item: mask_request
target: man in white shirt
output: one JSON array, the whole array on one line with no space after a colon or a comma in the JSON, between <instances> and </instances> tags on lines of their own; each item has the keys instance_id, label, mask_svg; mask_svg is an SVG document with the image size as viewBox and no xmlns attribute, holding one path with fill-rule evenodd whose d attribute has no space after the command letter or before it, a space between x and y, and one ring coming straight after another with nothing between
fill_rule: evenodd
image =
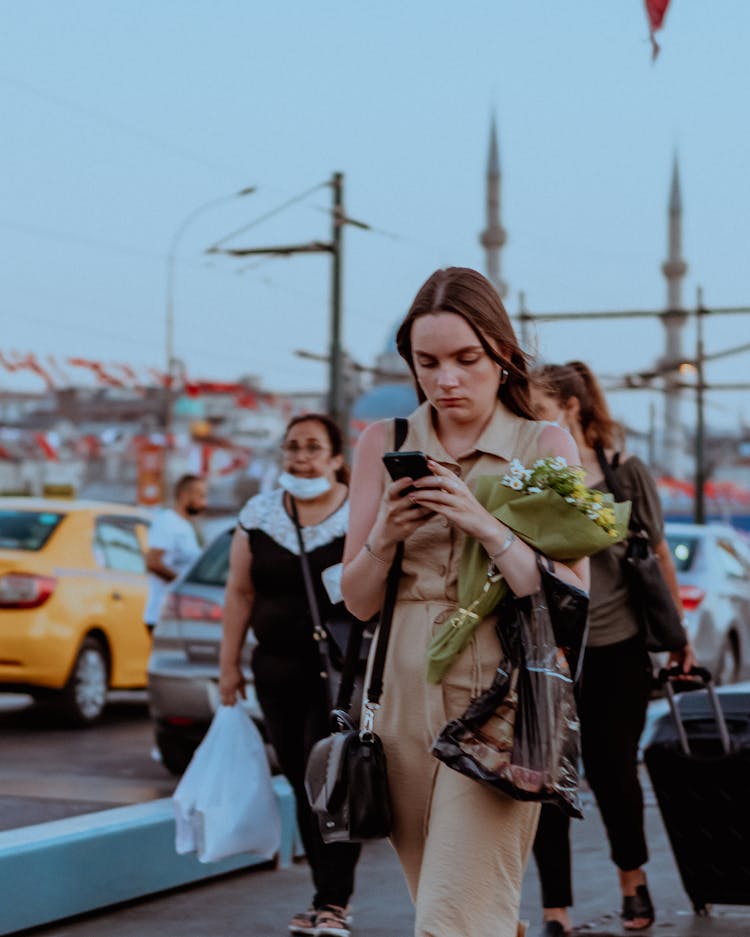
<instances>
[{"instance_id":1,"label":"man in white shirt","mask_svg":"<svg viewBox=\"0 0 750 937\"><path fill-rule=\"evenodd\" d=\"M184 475L177 481L174 491L174 508L166 508L156 516L149 529L146 562L148 573L148 595L144 615L146 627L151 633L156 624L169 583L187 569L198 556L201 549L196 531L190 519L205 510L207 499L206 482L197 475Z\"/></svg>"}]
</instances>

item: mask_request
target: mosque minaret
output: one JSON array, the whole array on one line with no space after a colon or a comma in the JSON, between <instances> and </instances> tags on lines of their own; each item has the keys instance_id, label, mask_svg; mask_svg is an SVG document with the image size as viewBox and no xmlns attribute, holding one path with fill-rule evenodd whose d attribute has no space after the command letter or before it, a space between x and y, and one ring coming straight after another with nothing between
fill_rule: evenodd
<instances>
[{"instance_id":1,"label":"mosque minaret","mask_svg":"<svg viewBox=\"0 0 750 937\"><path fill-rule=\"evenodd\" d=\"M501 252L507 238L506 232L501 223L501 175L496 125L493 115L491 127L486 183L486 227L480 236L480 242L485 251L485 267L488 277L499 293L504 299L509 289L501 276Z\"/></svg>"},{"instance_id":2,"label":"mosque minaret","mask_svg":"<svg viewBox=\"0 0 750 937\"><path fill-rule=\"evenodd\" d=\"M668 212L668 257L661 267L667 282L667 304L662 320L665 330L665 349L661 364L671 366L683 360L683 332L687 316L683 305L682 294L682 283L688 268L682 256L682 204L678 163L675 155L673 167ZM681 473L684 450L684 432L681 419L681 391L678 385L680 378L679 372L671 372L665 376L663 447L661 460L663 469L668 474L678 478Z\"/></svg>"}]
</instances>

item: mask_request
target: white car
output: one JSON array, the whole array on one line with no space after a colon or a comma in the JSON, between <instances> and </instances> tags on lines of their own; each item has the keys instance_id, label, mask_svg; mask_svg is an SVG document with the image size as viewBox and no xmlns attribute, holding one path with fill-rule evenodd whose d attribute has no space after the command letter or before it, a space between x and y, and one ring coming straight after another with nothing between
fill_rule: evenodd
<instances>
[{"instance_id":1,"label":"white car","mask_svg":"<svg viewBox=\"0 0 750 937\"><path fill-rule=\"evenodd\" d=\"M733 683L750 673L750 547L744 536L729 525L714 523L702 525L667 522L666 536L676 567L688 633L699 663L710 670L716 684Z\"/></svg>"}]
</instances>

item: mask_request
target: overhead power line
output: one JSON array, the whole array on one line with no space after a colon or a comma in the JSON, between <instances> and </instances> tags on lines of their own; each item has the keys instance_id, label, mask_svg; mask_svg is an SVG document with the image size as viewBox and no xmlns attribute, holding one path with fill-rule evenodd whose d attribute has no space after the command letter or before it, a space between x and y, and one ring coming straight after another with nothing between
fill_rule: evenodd
<instances>
[{"instance_id":1,"label":"overhead power line","mask_svg":"<svg viewBox=\"0 0 750 937\"><path fill-rule=\"evenodd\" d=\"M682 316L686 318L694 317L694 310L665 311L659 310L605 310L601 311L573 312L557 312L541 313L525 311L510 317L516 321L532 323L539 322L549 323L557 321L562 322L579 320L606 320L644 318L655 319ZM741 315L750 313L750 306L732 306L730 307L713 307L702 310L702 314L707 316L724 315Z\"/></svg>"},{"instance_id":2,"label":"overhead power line","mask_svg":"<svg viewBox=\"0 0 750 937\"><path fill-rule=\"evenodd\" d=\"M302 201L310 195L319 190L327 186L329 182L322 182L294 196L278 206L272 209L250 222L234 230L211 245L206 251L206 253L214 253L228 241L255 227L296 204Z\"/></svg>"},{"instance_id":3,"label":"overhead power line","mask_svg":"<svg viewBox=\"0 0 750 937\"><path fill-rule=\"evenodd\" d=\"M242 171L246 173L247 169L242 170L217 163L198 154L181 145L174 143L112 116L88 105L79 103L37 86L4 71L0 71L0 81L21 91L47 101L62 109L78 113L88 118L145 142L159 149L223 174L230 173L235 174Z\"/></svg>"}]
</instances>

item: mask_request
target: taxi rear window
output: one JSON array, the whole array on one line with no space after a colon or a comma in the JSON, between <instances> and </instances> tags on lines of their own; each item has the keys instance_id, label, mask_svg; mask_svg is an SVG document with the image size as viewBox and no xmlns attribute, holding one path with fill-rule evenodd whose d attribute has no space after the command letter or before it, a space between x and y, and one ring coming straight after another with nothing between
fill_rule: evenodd
<instances>
[{"instance_id":1,"label":"taxi rear window","mask_svg":"<svg viewBox=\"0 0 750 937\"><path fill-rule=\"evenodd\" d=\"M60 513L26 511L0 510L0 549L5 549L37 551L43 547L64 516Z\"/></svg>"}]
</instances>

